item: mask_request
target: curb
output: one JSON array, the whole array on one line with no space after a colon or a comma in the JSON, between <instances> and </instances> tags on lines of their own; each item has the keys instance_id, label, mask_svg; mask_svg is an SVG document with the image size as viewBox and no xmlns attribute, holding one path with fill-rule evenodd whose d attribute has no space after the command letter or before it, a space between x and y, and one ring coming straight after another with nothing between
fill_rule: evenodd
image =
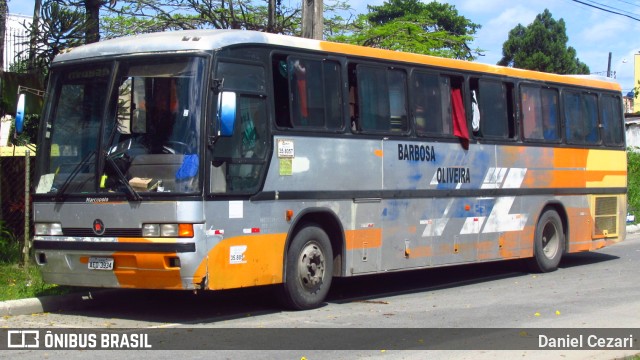
<instances>
[{"instance_id":1,"label":"curb","mask_svg":"<svg viewBox=\"0 0 640 360\"><path fill-rule=\"evenodd\" d=\"M65 311L81 309L89 306L95 303L95 297L101 295L111 292L116 291L116 289L101 289L97 290L73 293L62 295L54 295L14 300L4 301L0 302L0 316L4 316L27 315L36 313Z\"/></svg>"},{"instance_id":2,"label":"curb","mask_svg":"<svg viewBox=\"0 0 640 360\"><path fill-rule=\"evenodd\" d=\"M0 302L0 316L4 316L27 315L37 313L77 310L87 307L96 303L96 298L109 293L121 290L122 289L97 289L97 290L61 295L55 295L15 300L4 301ZM627 234L632 234L640 231L640 225L626 225L626 230Z\"/></svg>"},{"instance_id":3,"label":"curb","mask_svg":"<svg viewBox=\"0 0 640 360\"><path fill-rule=\"evenodd\" d=\"M632 225L627 225L626 227L626 231L628 234L635 233L639 231L640 231L640 225L636 224Z\"/></svg>"}]
</instances>

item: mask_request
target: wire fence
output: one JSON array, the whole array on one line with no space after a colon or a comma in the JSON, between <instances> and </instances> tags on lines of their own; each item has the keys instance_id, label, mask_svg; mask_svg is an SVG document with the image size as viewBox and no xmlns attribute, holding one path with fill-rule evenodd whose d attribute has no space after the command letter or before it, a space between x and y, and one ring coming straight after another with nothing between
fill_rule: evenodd
<instances>
[{"instance_id":1,"label":"wire fence","mask_svg":"<svg viewBox=\"0 0 640 360\"><path fill-rule=\"evenodd\" d=\"M32 220L30 214L31 205L30 203L29 188L33 181L34 172L33 159L26 155L8 156L5 153L0 159L0 253L0 257L6 261L19 260L15 257L23 258L13 253L18 249L23 250L26 239L28 245L32 235Z\"/></svg>"}]
</instances>

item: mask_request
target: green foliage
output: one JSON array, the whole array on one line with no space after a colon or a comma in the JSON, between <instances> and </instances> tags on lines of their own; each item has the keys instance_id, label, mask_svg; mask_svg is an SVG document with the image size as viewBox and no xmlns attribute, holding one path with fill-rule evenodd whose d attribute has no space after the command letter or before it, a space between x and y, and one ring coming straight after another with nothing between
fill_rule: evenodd
<instances>
[{"instance_id":1,"label":"green foliage","mask_svg":"<svg viewBox=\"0 0 640 360\"><path fill-rule=\"evenodd\" d=\"M10 64L9 68L9 72L20 73L26 73L28 70L28 62L26 58L18 58L17 60Z\"/></svg>"},{"instance_id":2,"label":"green foliage","mask_svg":"<svg viewBox=\"0 0 640 360\"><path fill-rule=\"evenodd\" d=\"M26 114L24 117L23 132L17 136L15 133L15 123L12 124L9 137L10 141L13 145L21 146L29 144L36 144L37 140L39 126L40 114Z\"/></svg>"},{"instance_id":3,"label":"green foliage","mask_svg":"<svg viewBox=\"0 0 640 360\"><path fill-rule=\"evenodd\" d=\"M0 301L12 300L47 295L58 295L80 290L81 288L54 285L44 283L37 265L29 264L21 264L23 243L9 230L4 221L0 221Z\"/></svg>"},{"instance_id":4,"label":"green foliage","mask_svg":"<svg viewBox=\"0 0 640 360\"><path fill-rule=\"evenodd\" d=\"M4 221L0 220L0 263L18 263L21 259L21 244L20 242L6 225Z\"/></svg>"},{"instance_id":5,"label":"green foliage","mask_svg":"<svg viewBox=\"0 0 640 360\"><path fill-rule=\"evenodd\" d=\"M467 44L473 40L473 36L480 27L463 16L459 15L455 6L436 2L425 4L416 0L390 0L379 6L368 6L369 13L359 15L349 30L334 36L329 40L372 47L469 60L474 60L476 55L482 52L478 49L471 49Z\"/></svg>"},{"instance_id":6,"label":"green foliage","mask_svg":"<svg viewBox=\"0 0 640 360\"><path fill-rule=\"evenodd\" d=\"M79 291L81 288L54 285L44 283L37 265L33 265L21 266L16 263L0 263L0 301L28 298L39 296L54 295L59 295L69 293L73 291Z\"/></svg>"},{"instance_id":7,"label":"green foliage","mask_svg":"<svg viewBox=\"0 0 640 360\"><path fill-rule=\"evenodd\" d=\"M33 64L35 72L47 75L50 64L55 56L65 50L75 47L84 43L84 38L87 27L84 13L60 4L57 0L45 0L41 7L40 20L38 28L32 27L28 27L29 39L34 32L36 43ZM20 56L24 57L25 54L21 53ZM29 45L29 40L25 42ZM25 52L29 53L29 48Z\"/></svg>"},{"instance_id":8,"label":"green foliage","mask_svg":"<svg viewBox=\"0 0 640 360\"><path fill-rule=\"evenodd\" d=\"M636 216L636 221L640 221L640 153L638 148L634 149L628 148L627 153L628 168L627 181L628 186L627 199L629 210Z\"/></svg>"},{"instance_id":9,"label":"green foliage","mask_svg":"<svg viewBox=\"0 0 640 360\"><path fill-rule=\"evenodd\" d=\"M571 47L567 47L568 37L566 33L565 23L563 19L556 21L547 8L543 13L537 15L534 21L526 27L519 24L509 32L509 37L503 45L503 56L497 65L510 66L525 69L561 74L590 74L588 66L576 57L576 50Z\"/></svg>"}]
</instances>

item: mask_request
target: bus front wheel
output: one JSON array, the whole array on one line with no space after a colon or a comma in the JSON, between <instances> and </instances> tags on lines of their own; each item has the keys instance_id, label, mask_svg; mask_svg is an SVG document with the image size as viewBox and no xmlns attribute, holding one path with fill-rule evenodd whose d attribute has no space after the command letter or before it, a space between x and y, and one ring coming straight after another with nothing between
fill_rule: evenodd
<instances>
[{"instance_id":1,"label":"bus front wheel","mask_svg":"<svg viewBox=\"0 0 640 360\"><path fill-rule=\"evenodd\" d=\"M565 239L561 218L555 210L547 210L541 216L536 227L534 239L534 257L529 260L529 265L530 269L536 272L551 272L557 269L564 251Z\"/></svg>"},{"instance_id":2,"label":"bus front wheel","mask_svg":"<svg viewBox=\"0 0 640 360\"><path fill-rule=\"evenodd\" d=\"M324 301L332 281L333 265L333 257L331 245L328 235L320 227L308 223L294 237L286 255L286 261L285 280L283 288L283 299L286 306L296 310L303 310L317 307Z\"/></svg>"}]
</instances>

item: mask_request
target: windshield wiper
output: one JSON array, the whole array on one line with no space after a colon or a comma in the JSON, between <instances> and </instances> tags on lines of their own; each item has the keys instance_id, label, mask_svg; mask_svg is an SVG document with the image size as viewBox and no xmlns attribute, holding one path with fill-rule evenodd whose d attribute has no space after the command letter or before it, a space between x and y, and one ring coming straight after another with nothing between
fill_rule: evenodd
<instances>
[{"instance_id":1,"label":"windshield wiper","mask_svg":"<svg viewBox=\"0 0 640 360\"><path fill-rule=\"evenodd\" d=\"M77 175L80 171L82 167L86 165L92 157L96 154L95 149L86 155L74 168L73 170L62 185L58 191L55 197L56 201L60 201L69 186L71 182Z\"/></svg>"},{"instance_id":2,"label":"windshield wiper","mask_svg":"<svg viewBox=\"0 0 640 360\"><path fill-rule=\"evenodd\" d=\"M125 175L121 171L115 162L112 156L105 154L104 158L105 158L107 164L112 168L120 181L124 186L127 195L130 200L137 201L141 201L142 197L137 193L129 183Z\"/></svg>"}]
</instances>

